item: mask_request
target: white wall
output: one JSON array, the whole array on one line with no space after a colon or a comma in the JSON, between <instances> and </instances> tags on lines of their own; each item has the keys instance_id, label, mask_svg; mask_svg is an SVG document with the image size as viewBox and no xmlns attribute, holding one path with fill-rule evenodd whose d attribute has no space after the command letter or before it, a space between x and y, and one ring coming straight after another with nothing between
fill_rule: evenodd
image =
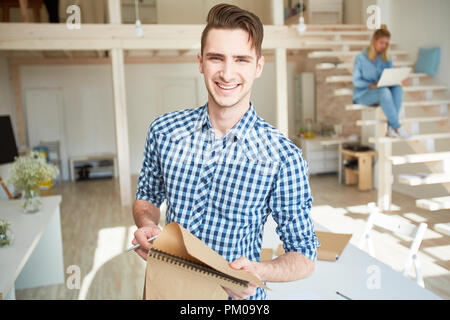
<instances>
[{"instance_id":1,"label":"white wall","mask_svg":"<svg viewBox=\"0 0 450 320\"><path fill-rule=\"evenodd\" d=\"M210 9L215 5L221 3L226 3L236 5L245 10L249 10L258 16L261 20L263 24L271 24L272 19L271 14L271 0L182 0L157 0L156 4L157 10L157 20L159 24L205 24L207 15ZM174 10L178 13L182 14L175 14Z\"/></svg>"},{"instance_id":2,"label":"white wall","mask_svg":"<svg viewBox=\"0 0 450 320\"><path fill-rule=\"evenodd\" d=\"M111 71L111 67L106 65L90 65L88 66L27 66L22 68L21 76L23 93L29 88L60 88L63 93L63 114L66 142L67 157L103 153L115 153L115 138ZM131 174L136 174L140 171L148 126L155 117L163 113L175 110L200 106L207 102L207 93L202 75L198 71L197 64L150 64L148 65L126 65L125 70L127 95ZM275 103L275 67L273 63L266 63L261 77L255 81L251 99L258 114L274 126L276 122ZM292 126L295 119L293 115L295 98L293 90L294 86L293 80L297 65L289 61L288 66L289 113L290 132L294 133L299 129Z\"/></svg>"},{"instance_id":3,"label":"white wall","mask_svg":"<svg viewBox=\"0 0 450 320\"><path fill-rule=\"evenodd\" d=\"M360 0L344 0L344 23L347 24L359 24L363 23L362 8L362 1Z\"/></svg>"},{"instance_id":4,"label":"white wall","mask_svg":"<svg viewBox=\"0 0 450 320\"><path fill-rule=\"evenodd\" d=\"M390 11L386 22L392 33L393 41L397 42L402 50L406 50L411 54L411 58L416 60L419 47L424 47L441 46L441 59L438 72L435 77L436 81L446 85L450 87L450 37L448 33L450 30L450 21L449 17L450 11L450 1L446 0L431 0L427 1L417 0L397 0L387 2L387 7Z\"/></svg>"}]
</instances>

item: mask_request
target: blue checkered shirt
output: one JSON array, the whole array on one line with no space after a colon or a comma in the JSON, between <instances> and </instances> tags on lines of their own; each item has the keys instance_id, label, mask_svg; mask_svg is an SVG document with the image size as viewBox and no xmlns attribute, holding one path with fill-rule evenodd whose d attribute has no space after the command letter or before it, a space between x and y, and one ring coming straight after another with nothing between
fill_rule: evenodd
<instances>
[{"instance_id":1,"label":"blue checkered shirt","mask_svg":"<svg viewBox=\"0 0 450 320\"><path fill-rule=\"evenodd\" d=\"M158 207L166 200L166 223L177 222L230 262L242 256L254 261L259 261L263 235L264 224L271 213L277 225L276 231L286 252L297 251L315 262L319 245L310 214L312 197L308 181L308 165L302 157L301 150L274 127L258 116L251 102L248 110L235 126L220 138L216 138L208 114L208 103L200 107L176 111L161 115L152 122L148 131L142 167L138 181L136 199L149 201ZM258 287L255 295L248 299L266 299L266 291Z\"/></svg>"}]
</instances>

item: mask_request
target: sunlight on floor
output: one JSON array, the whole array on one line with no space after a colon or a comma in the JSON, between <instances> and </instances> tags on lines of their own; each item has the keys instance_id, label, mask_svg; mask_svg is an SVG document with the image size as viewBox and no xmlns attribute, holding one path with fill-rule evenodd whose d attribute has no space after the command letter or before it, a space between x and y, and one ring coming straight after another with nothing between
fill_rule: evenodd
<instances>
[{"instance_id":1,"label":"sunlight on floor","mask_svg":"<svg viewBox=\"0 0 450 320\"><path fill-rule=\"evenodd\" d=\"M362 235L370 212L367 205L361 205L349 206L344 208L327 205L321 205L312 207L311 213L313 220L333 232L340 233L352 233L353 236L350 241L351 244L358 246ZM376 258L398 271L401 272L404 266L405 261L412 239L401 236L380 228L377 228L372 231L372 238L374 243ZM429 247L422 243L422 247L418 254L420 259L422 272L425 280L430 277L441 276L450 276L450 272L439 263L450 260L450 245L436 246ZM394 216L400 220L418 223L423 222L427 223L427 219L412 212L401 213L402 208L398 206L393 205L393 211L399 212ZM442 235L429 228L428 228L424 237L424 241L434 239L444 238ZM415 272L413 267L408 273L411 279L415 281ZM368 252L367 246L361 250Z\"/></svg>"},{"instance_id":2,"label":"sunlight on floor","mask_svg":"<svg viewBox=\"0 0 450 320\"><path fill-rule=\"evenodd\" d=\"M126 227L116 227L112 228L107 228L99 230L98 235L98 239L93 262L93 266L92 268L82 281L82 283L78 298L80 300L85 300L90 287L91 283L95 276L98 270L107 262L113 258L123 253L124 249L125 238L126 232Z\"/></svg>"}]
</instances>

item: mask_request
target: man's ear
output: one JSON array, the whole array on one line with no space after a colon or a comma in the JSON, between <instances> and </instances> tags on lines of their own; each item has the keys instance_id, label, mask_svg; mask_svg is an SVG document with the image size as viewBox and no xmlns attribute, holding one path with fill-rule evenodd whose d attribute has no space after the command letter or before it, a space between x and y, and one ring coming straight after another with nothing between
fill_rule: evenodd
<instances>
[{"instance_id":1,"label":"man's ear","mask_svg":"<svg viewBox=\"0 0 450 320\"><path fill-rule=\"evenodd\" d=\"M202 57L201 53L197 53L198 62L199 68L200 73L203 73Z\"/></svg>"},{"instance_id":2,"label":"man's ear","mask_svg":"<svg viewBox=\"0 0 450 320\"><path fill-rule=\"evenodd\" d=\"M259 78L262 73L265 61L264 56L260 55L262 56L258 59L257 63L256 76L255 78Z\"/></svg>"}]
</instances>

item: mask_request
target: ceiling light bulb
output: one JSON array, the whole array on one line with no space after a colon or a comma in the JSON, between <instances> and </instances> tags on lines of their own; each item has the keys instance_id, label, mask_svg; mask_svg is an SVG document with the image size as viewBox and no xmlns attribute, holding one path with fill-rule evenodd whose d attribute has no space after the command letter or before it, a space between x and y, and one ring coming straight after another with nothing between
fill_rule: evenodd
<instances>
[{"instance_id":1,"label":"ceiling light bulb","mask_svg":"<svg viewBox=\"0 0 450 320\"><path fill-rule=\"evenodd\" d=\"M142 37L144 33L143 29L142 29L140 20L136 20L136 28L135 30L137 37Z\"/></svg>"},{"instance_id":2,"label":"ceiling light bulb","mask_svg":"<svg viewBox=\"0 0 450 320\"><path fill-rule=\"evenodd\" d=\"M306 25L304 19L304 17L302 16L300 16L299 23L297 27L298 32L302 34L303 33L306 31Z\"/></svg>"}]
</instances>

